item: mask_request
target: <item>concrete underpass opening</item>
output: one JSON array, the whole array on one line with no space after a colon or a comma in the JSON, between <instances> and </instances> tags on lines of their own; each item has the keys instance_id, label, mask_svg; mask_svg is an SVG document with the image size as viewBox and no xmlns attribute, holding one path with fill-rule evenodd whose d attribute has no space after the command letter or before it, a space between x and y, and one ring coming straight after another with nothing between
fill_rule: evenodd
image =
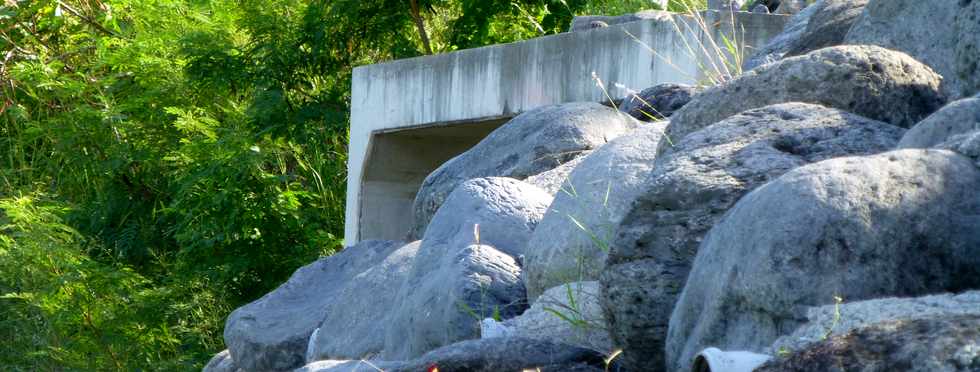
<instances>
[{"instance_id":1,"label":"concrete underpass opening","mask_svg":"<svg viewBox=\"0 0 980 372\"><path fill-rule=\"evenodd\" d=\"M371 138L362 181L361 192L360 221L374 221L369 224L361 224L358 233L359 238L400 240L405 238L413 223L412 203L426 176L447 161L473 147L509 119L502 118L475 122L469 122L376 132Z\"/></svg>"}]
</instances>

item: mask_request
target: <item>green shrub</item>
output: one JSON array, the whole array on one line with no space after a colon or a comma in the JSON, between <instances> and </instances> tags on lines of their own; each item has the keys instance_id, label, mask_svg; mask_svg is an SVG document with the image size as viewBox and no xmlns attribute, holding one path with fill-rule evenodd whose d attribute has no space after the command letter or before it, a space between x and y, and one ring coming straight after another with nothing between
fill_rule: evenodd
<instances>
[{"instance_id":1,"label":"green shrub","mask_svg":"<svg viewBox=\"0 0 980 372\"><path fill-rule=\"evenodd\" d=\"M220 327L216 327L214 314L228 310L210 288L200 282L185 282L162 288L124 265L94 261L83 252L93 249L92 242L64 223L62 217L68 210L54 202L33 196L21 196L0 200L0 314L0 336L4 341L4 348L0 348L0 360L7 369L31 371L44 370L183 370L198 368L199 360L204 357L198 339L214 340Z\"/></svg>"}]
</instances>

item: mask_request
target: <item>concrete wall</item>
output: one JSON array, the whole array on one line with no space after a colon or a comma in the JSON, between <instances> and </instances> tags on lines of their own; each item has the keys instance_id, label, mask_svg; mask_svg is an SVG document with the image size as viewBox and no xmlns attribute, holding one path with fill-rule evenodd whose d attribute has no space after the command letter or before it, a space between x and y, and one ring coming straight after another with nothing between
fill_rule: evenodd
<instances>
[{"instance_id":1,"label":"concrete wall","mask_svg":"<svg viewBox=\"0 0 980 372\"><path fill-rule=\"evenodd\" d=\"M789 17L737 12L732 23L732 13L709 12L704 16L707 32L692 17L672 15L586 31L548 36L525 41L359 67L354 70L353 78L345 236L348 245L364 239L401 239L411 225L411 204L418 187L425 176L443 162L469 148L506 120L522 112L546 105L578 101L604 101L605 92L597 87L593 74L601 79L613 99L624 98L629 92L615 85L638 90L663 82L697 83L705 81L705 71L723 70L709 40L720 40L719 34L734 35L748 47L760 46L780 32Z\"/></svg>"}]
</instances>

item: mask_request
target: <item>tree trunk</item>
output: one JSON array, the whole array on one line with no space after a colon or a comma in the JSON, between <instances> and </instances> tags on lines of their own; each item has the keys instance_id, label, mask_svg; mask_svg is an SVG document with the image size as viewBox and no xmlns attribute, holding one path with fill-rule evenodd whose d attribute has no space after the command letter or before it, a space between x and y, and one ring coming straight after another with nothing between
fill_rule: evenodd
<instances>
[{"instance_id":1,"label":"tree trunk","mask_svg":"<svg viewBox=\"0 0 980 372\"><path fill-rule=\"evenodd\" d=\"M422 16L419 5L418 0L409 0L410 5L411 9L411 14L413 18L424 48L426 54L433 54L429 38L426 31L424 22L424 18Z\"/></svg>"}]
</instances>

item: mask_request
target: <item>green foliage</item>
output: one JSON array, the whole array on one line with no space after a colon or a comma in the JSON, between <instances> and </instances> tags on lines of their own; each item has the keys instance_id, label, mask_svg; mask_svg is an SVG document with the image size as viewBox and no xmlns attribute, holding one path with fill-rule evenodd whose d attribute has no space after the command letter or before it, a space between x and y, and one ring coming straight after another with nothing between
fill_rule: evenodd
<instances>
[{"instance_id":1,"label":"green foliage","mask_svg":"<svg viewBox=\"0 0 980 372\"><path fill-rule=\"evenodd\" d=\"M255 299L283 282L297 267L341 249L351 72L357 65L518 40L563 31L574 14L634 12L649 3L644 0L112 0L5 0L0 7L0 258L0 335L0 365L10 370L184 370L200 368L210 355L222 349L223 321L231 309Z\"/></svg>"},{"instance_id":2,"label":"green foliage","mask_svg":"<svg viewBox=\"0 0 980 372\"><path fill-rule=\"evenodd\" d=\"M0 209L3 213L0 224L0 311L5 315L0 321L0 335L5 341L0 356L6 368L17 370L176 370L196 368L197 360L207 356L187 349L201 342L213 342L218 335L218 329L201 322L213 313L229 310L204 282L183 283L178 287L157 287L145 277L122 265L97 262L83 253L93 243L63 222L62 217L68 210L56 203L32 196L22 196L0 200Z\"/></svg>"}]
</instances>

